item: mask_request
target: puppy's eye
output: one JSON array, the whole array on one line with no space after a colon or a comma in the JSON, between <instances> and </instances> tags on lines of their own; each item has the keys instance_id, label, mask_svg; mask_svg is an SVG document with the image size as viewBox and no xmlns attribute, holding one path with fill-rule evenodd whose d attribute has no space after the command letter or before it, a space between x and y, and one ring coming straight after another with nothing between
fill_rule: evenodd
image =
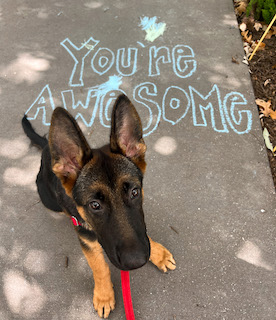
<instances>
[{"instance_id":1,"label":"puppy's eye","mask_svg":"<svg viewBox=\"0 0 276 320\"><path fill-rule=\"evenodd\" d=\"M101 205L96 201L93 201L89 203L90 208L94 210L100 210L101 209Z\"/></svg>"},{"instance_id":2,"label":"puppy's eye","mask_svg":"<svg viewBox=\"0 0 276 320\"><path fill-rule=\"evenodd\" d=\"M135 188L133 190L132 188L131 195L131 199L133 199L137 198L140 194L140 189L136 188Z\"/></svg>"}]
</instances>

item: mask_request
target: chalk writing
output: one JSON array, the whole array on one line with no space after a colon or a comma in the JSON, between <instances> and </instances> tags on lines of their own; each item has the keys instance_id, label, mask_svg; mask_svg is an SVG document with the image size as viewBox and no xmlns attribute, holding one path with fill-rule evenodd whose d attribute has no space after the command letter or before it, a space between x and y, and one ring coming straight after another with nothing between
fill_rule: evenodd
<instances>
[{"instance_id":1,"label":"chalk writing","mask_svg":"<svg viewBox=\"0 0 276 320\"><path fill-rule=\"evenodd\" d=\"M115 66L115 72L123 76L133 76L137 71L138 62L140 66L144 63L143 62L140 56L138 61L138 50L148 50L149 61L148 64L148 76L156 76L160 75L160 68L162 64L169 64L171 68L177 77L184 78L190 77L196 70L197 65L193 49L186 45L177 45L170 50L170 48L166 46L159 47L153 46L145 49L132 47L128 48L119 48L115 54L111 49L100 47L96 52L94 48L98 45L99 41L94 40L92 36L86 43L83 43L81 47L78 47L71 42L68 38L62 41L61 44L75 61L69 81L69 86L72 87L83 86L84 61L88 54L92 55L90 64L91 68L91 71L101 76L107 73L111 68ZM87 44L89 43L94 43L93 48ZM95 53L91 53L92 49ZM116 58L116 66L115 63L115 56Z\"/></svg>"},{"instance_id":2,"label":"chalk writing","mask_svg":"<svg viewBox=\"0 0 276 320\"><path fill-rule=\"evenodd\" d=\"M47 84L41 91L38 96L33 103L29 108L26 113L26 116L27 114L29 120L33 120L36 119L39 113L42 112L42 123L45 125L50 125L51 115L55 107L54 101L52 95L49 85Z\"/></svg>"},{"instance_id":3,"label":"chalk writing","mask_svg":"<svg viewBox=\"0 0 276 320\"><path fill-rule=\"evenodd\" d=\"M136 72L137 68L137 59L138 49L136 48L128 48L127 51L127 58L125 58L125 48L121 48L117 50L116 68L117 70L120 75L125 76L130 76L134 74ZM127 72L123 72L122 69L126 70L128 69L131 71ZM124 62L126 59L128 63L124 64Z\"/></svg>"},{"instance_id":4,"label":"chalk writing","mask_svg":"<svg viewBox=\"0 0 276 320\"><path fill-rule=\"evenodd\" d=\"M153 80L164 72L169 72L175 76L174 80L190 78L196 71L197 65L193 49L189 45L179 44L172 47L166 46L153 46L147 47L137 40L137 47L119 48L115 51L108 48L99 46L100 41L91 37L79 46L75 45L70 39L66 38L60 44L73 59L71 72L68 84L70 89L66 89L60 92L63 107L68 110L87 127L91 127L97 117L103 127L110 127L111 109L116 97L121 93L125 93L121 86L127 83L129 77L141 71L142 67L147 71L146 76ZM132 96L127 92L142 116L144 136L148 136L156 130L160 121L164 121L174 126L181 121L191 121L195 127L211 127L215 132L227 133L231 130L238 134L244 134L250 132L252 125L252 112L246 108L248 102L240 92L230 92L223 95L217 84L213 84L206 93L201 92L196 88L188 84L179 86L171 85L162 89L152 81L144 81L134 86ZM37 97L26 112L28 119L33 120L40 117L44 125L49 125L52 112L56 108L49 83L40 92ZM76 91L77 87L84 87L83 71L95 73L99 79L108 72L112 72L107 81L95 86L83 88L81 98ZM144 27L152 23L156 23L156 19L150 20L144 19L141 23ZM144 56L149 56L146 64Z\"/></svg>"},{"instance_id":5,"label":"chalk writing","mask_svg":"<svg viewBox=\"0 0 276 320\"><path fill-rule=\"evenodd\" d=\"M73 58L75 63L69 80L69 86L83 86L83 80L82 78L83 74L84 62L85 58L94 48L100 42L91 37L90 36L89 40L82 44L81 48L76 46L67 38L60 43L68 52L72 57ZM74 79L75 74L79 75L77 80ZM79 64L79 61L81 57L81 64ZM78 72L75 71L77 70Z\"/></svg>"},{"instance_id":6,"label":"chalk writing","mask_svg":"<svg viewBox=\"0 0 276 320\"><path fill-rule=\"evenodd\" d=\"M219 88L215 84L205 96L198 92L194 87L190 86L185 90L177 86L170 86L163 93L162 108L159 106L158 101L155 100L159 93L156 84L149 82L145 82L136 86L133 91L133 98L137 103L137 109L146 108L148 115L148 120L143 129L145 137L152 133L157 127L162 116L164 121L168 122L174 125L186 117L188 111L192 108L193 125L206 127L208 123L206 119L207 111L213 129L218 132L229 132L228 126L235 132L239 134L247 133L251 130L252 122L252 115L250 110L239 110L239 106L245 106L247 102L243 95L238 92L232 92L227 94L222 101ZM65 90L61 92L62 99L64 108L70 111L77 110L76 119L81 119L85 126L90 127L93 125L97 112L101 123L105 127L110 127L110 109L112 104L118 95L125 92L119 88L122 82L121 78L117 76L113 76L105 83L101 85L89 88L84 102L80 100L75 101L75 95L74 90ZM51 113L55 107L49 85L46 85L26 113L31 121L41 113L42 119L44 125L49 125ZM82 110L87 109L91 110L86 119L83 115Z\"/></svg>"}]
</instances>

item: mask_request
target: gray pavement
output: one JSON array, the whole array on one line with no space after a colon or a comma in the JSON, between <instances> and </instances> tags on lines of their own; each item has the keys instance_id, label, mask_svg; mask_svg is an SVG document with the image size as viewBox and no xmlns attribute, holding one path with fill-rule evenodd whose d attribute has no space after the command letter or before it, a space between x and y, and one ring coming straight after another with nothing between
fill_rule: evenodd
<instances>
[{"instance_id":1,"label":"gray pavement","mask_svg":"<svg viewBox=\"0 0 276 320\"><path fill-rule=\"evenodd\" d=\"M78 241L68 218L51 212L43 207L36 192L35 179L40 163L40 155L23 134L20 122L25 111L39 133L46 134L53 107L60 105L66 107L78 120L92 147L98 146L107 141L109 132L109 106L120 92L125 92L135 104L142 118L147 146L147 172L145 178L145 200L144 207L149 235L173 252L177 265L177 270L163 275L150 263L131 274L132 298L137 319L206 319L235 320L276 319L275 191L273 186L247 66L230 62L233 55L240 63L244 55L231 0L139 1L63 1L4 1L0 3L1 47L0 75L1 119L0 154L1 158L0 291L0 319L82 320L99 318L92 306L92 275L79 246ZM116 308L109 319L124 319L119 270L111 267L116 296Z\"/></svg>"}]
</instances>

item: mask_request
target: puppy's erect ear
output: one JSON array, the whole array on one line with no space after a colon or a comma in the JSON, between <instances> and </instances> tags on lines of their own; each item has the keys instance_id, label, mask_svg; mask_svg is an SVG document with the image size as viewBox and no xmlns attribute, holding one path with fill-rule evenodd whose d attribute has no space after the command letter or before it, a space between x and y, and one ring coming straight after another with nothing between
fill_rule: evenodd
<instances>
[{"instance_id":1,"label":"puppy's erect ear","mask_svg":"<svg viewBox=\"0 0 276 320\"><path fill-rule=\"evenodd\" d=\"M70 195L78 175L81 169L89 160L92 156L91 150L84 136L77 123L74 119L65 109L58 107L54 111L52 116L49 137L49 142L52 165L52 170L60 180L68 195Z\"/></svg>"},{"instance_id":2,"label":"puppy's erect ear","mask_svg":"<svg viewBox=\"0 0 276 320\"><path fill-rule=\"evenodd\" d=\"M117 99L114 105L112 115L111 132L110 141L111 151L115 153L120 153L129 158L144 172L146 165L144 159L146 148L142 135L142 127L140 118L135 108L129 99L124 95L120 95Z\"/></svg>"}]
</instances>

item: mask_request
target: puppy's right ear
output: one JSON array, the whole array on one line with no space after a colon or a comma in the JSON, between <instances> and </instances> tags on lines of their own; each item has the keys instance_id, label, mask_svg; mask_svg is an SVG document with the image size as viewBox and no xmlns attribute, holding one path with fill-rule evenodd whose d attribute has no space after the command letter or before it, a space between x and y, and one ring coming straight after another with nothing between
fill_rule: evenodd
<instances>
[{"instance_id":1,"label":"puppy's right ear","mask_svg":"<svg viewBox=\"0 0 276 320\"><path fill-rule=\"evenodd\" d=\"M60 180L67 194L70 195L79 173L82 168L92 157L92 152L82 132L74 118L64 109L58 106L53 112L49 134L49 142L52 166L52 170Z\"/></svg>"}]
</instances>

